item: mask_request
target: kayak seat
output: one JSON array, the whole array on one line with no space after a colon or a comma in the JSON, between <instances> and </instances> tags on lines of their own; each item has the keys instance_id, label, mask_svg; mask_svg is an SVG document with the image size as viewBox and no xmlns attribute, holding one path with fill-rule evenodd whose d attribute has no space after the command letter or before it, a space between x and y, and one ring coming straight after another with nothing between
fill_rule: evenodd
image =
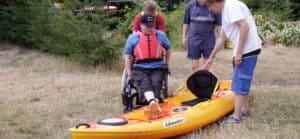
<instances>
[{"instance_id":1,"label":"kayak seat","mask_svg":"<svg viewBox=\"0 0 300 139\"><path fill-rule=\"evenodd\" d=\"M182 102L181 104L184 105L193 106L201 102L206 101L211 99L211 97L216 90L217 87L219 82L218 83L218 78L213 74L210 72L206 70L198 70L198 71L192 74L187 80L187 88L198 98Z\"/></svg>"}]
</instances>

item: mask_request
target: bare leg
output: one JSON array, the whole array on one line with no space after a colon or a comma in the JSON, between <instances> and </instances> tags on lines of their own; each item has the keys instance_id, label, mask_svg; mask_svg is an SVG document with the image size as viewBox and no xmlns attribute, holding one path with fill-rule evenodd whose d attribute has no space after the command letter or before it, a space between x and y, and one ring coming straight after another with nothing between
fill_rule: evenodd
<instances>
[{"instance_id":1,"label":"bare leg","mask_svg":"<svg viewBox=\"0 0 300 139\"><path fill-rule=\"evenodd\" d=\"M204 58L203 60L203 64L205 64L208 59L209 58Z\"/></svg>"},{"instance_id":2,"label":"bare leg","mask_svg":"<svg viewBox=\"0 0 300 139\"><path fill-rule=\"evenodd\" d=\"M192 68L194 72L198 70L199 68L199 59L193 59L192 62Z\"/></svg>"},{"instance_id":3,"label":"bare leg","mask_svg":"<svg viewBox=\"0 0 300 139\"><path fill-rule=\"evenodd\" d=\"M250 111L249 110L249 99L248 95L246 96L244 96L244 98L242 108L242 112Z\"/></svg>"},{"instance_id":4,"label":"bare leg","mask_svg":"<svg viewBox=\"0 0 300 139\"><path fill-rule=\"evenodd\" d=\"M208 59L206 58L204 58L203 61L204 65Z\"/></svg>"},{"instance_id":5,"label":"bare leg","mask_svg":"<svg viewBox=\"0 0 300 139\"><path fill-rule=\"evenodd\" d=\"M243 95L237 94L236 95L235 104L234 115L233 113L234 118L240 118L242 113L242 107L244 102L243 101L245 100Z\"/></svg>"}]
</instances>

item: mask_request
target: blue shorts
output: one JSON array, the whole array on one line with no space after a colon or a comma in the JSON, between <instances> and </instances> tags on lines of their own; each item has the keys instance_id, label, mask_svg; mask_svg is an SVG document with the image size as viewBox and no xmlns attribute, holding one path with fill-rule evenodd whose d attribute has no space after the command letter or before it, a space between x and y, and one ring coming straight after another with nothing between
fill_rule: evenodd
<instances>
[{"instance_id":1,"label":"blue shorts","mask_svg":"<svg viewBox=\"0 0 300 139\"><path fill-rule=\"evenodd\" d=\"M198 59L202 58L201 57L201 55L206 59L208 59L210 55L213 50L213 48L201 50L199 50L199 48L192 47L188 47L188 58L193 60Z\"/></svg>"},{"instance_id":2,"label":"blue shorts","mask_svg":"<svg viewBox=\"0 0 300 139\"><path fill-rule=\"evenodd\" d=\"M256 64L257 59L257 55L253 55L255 56L244 57L242 60L242 65L238 67L236 66L234 66L234 71L232 81L232 88L231 86L232 91L236 93L236 94L247 95L249 94L251 84L254 71Z\"/></svg>"}]
</instances>

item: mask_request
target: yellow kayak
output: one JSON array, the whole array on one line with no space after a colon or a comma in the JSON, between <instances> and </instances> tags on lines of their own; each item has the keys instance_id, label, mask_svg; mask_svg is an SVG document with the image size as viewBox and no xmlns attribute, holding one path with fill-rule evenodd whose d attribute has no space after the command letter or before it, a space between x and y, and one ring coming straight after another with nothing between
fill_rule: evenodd
<instances>
[{"instance_id":1,"label":"yellow kayak","mask_svg":"<svg viewBox=\"0 0 300 139\"><path fill-rule=\"evenodd\" d=\"M225 44L225 48L232 49L234 47L232 43L231 43L229 39L226 39Z\"/></svg>"},{"instance_id":2,"label":"yellow kayak","mask_svg":"<svg viewBox=\"0 0 300 139\"><path fill-rule=\"evenodd\" d=\"M142 107L131 112L121 115L117 118L105 119L97 123L84 124L70 129L71 134L74 139L120 139L118 138L127 139L150 139L171 137L193 131L209 124L223 117L234 110L234 102L235 94L230 90L231 86L231 80L218 82L210 99L202 102L197 103L197 102L192 105L185 103L191 100L197 99L197 97L187 86L187 81L182 84L174 93L172 97L165 99L163 103L159 103L163 111L157 120L149 120L144 114L144 110L147 106ZM113 123L117 123L120 122L120 125Z\"/></svg>"}]
</instances>

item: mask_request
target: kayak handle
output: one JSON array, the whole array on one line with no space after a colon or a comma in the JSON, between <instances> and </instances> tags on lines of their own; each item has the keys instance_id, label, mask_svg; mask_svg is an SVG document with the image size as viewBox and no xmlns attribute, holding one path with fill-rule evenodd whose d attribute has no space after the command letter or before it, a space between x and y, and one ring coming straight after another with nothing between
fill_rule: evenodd
<instances>
[{"instance_id":1,"label":"kayak handle","mask_svg":"<svg viewBox=\"0 0 300 139\"><path fill-rule=\"evenodd\" d=\"M76 124L76 129L77 129L81 126L87 126L85 127L90 128L90 125L86 123L81 123L77 125Z\"/></svg>"}]
</instances>

